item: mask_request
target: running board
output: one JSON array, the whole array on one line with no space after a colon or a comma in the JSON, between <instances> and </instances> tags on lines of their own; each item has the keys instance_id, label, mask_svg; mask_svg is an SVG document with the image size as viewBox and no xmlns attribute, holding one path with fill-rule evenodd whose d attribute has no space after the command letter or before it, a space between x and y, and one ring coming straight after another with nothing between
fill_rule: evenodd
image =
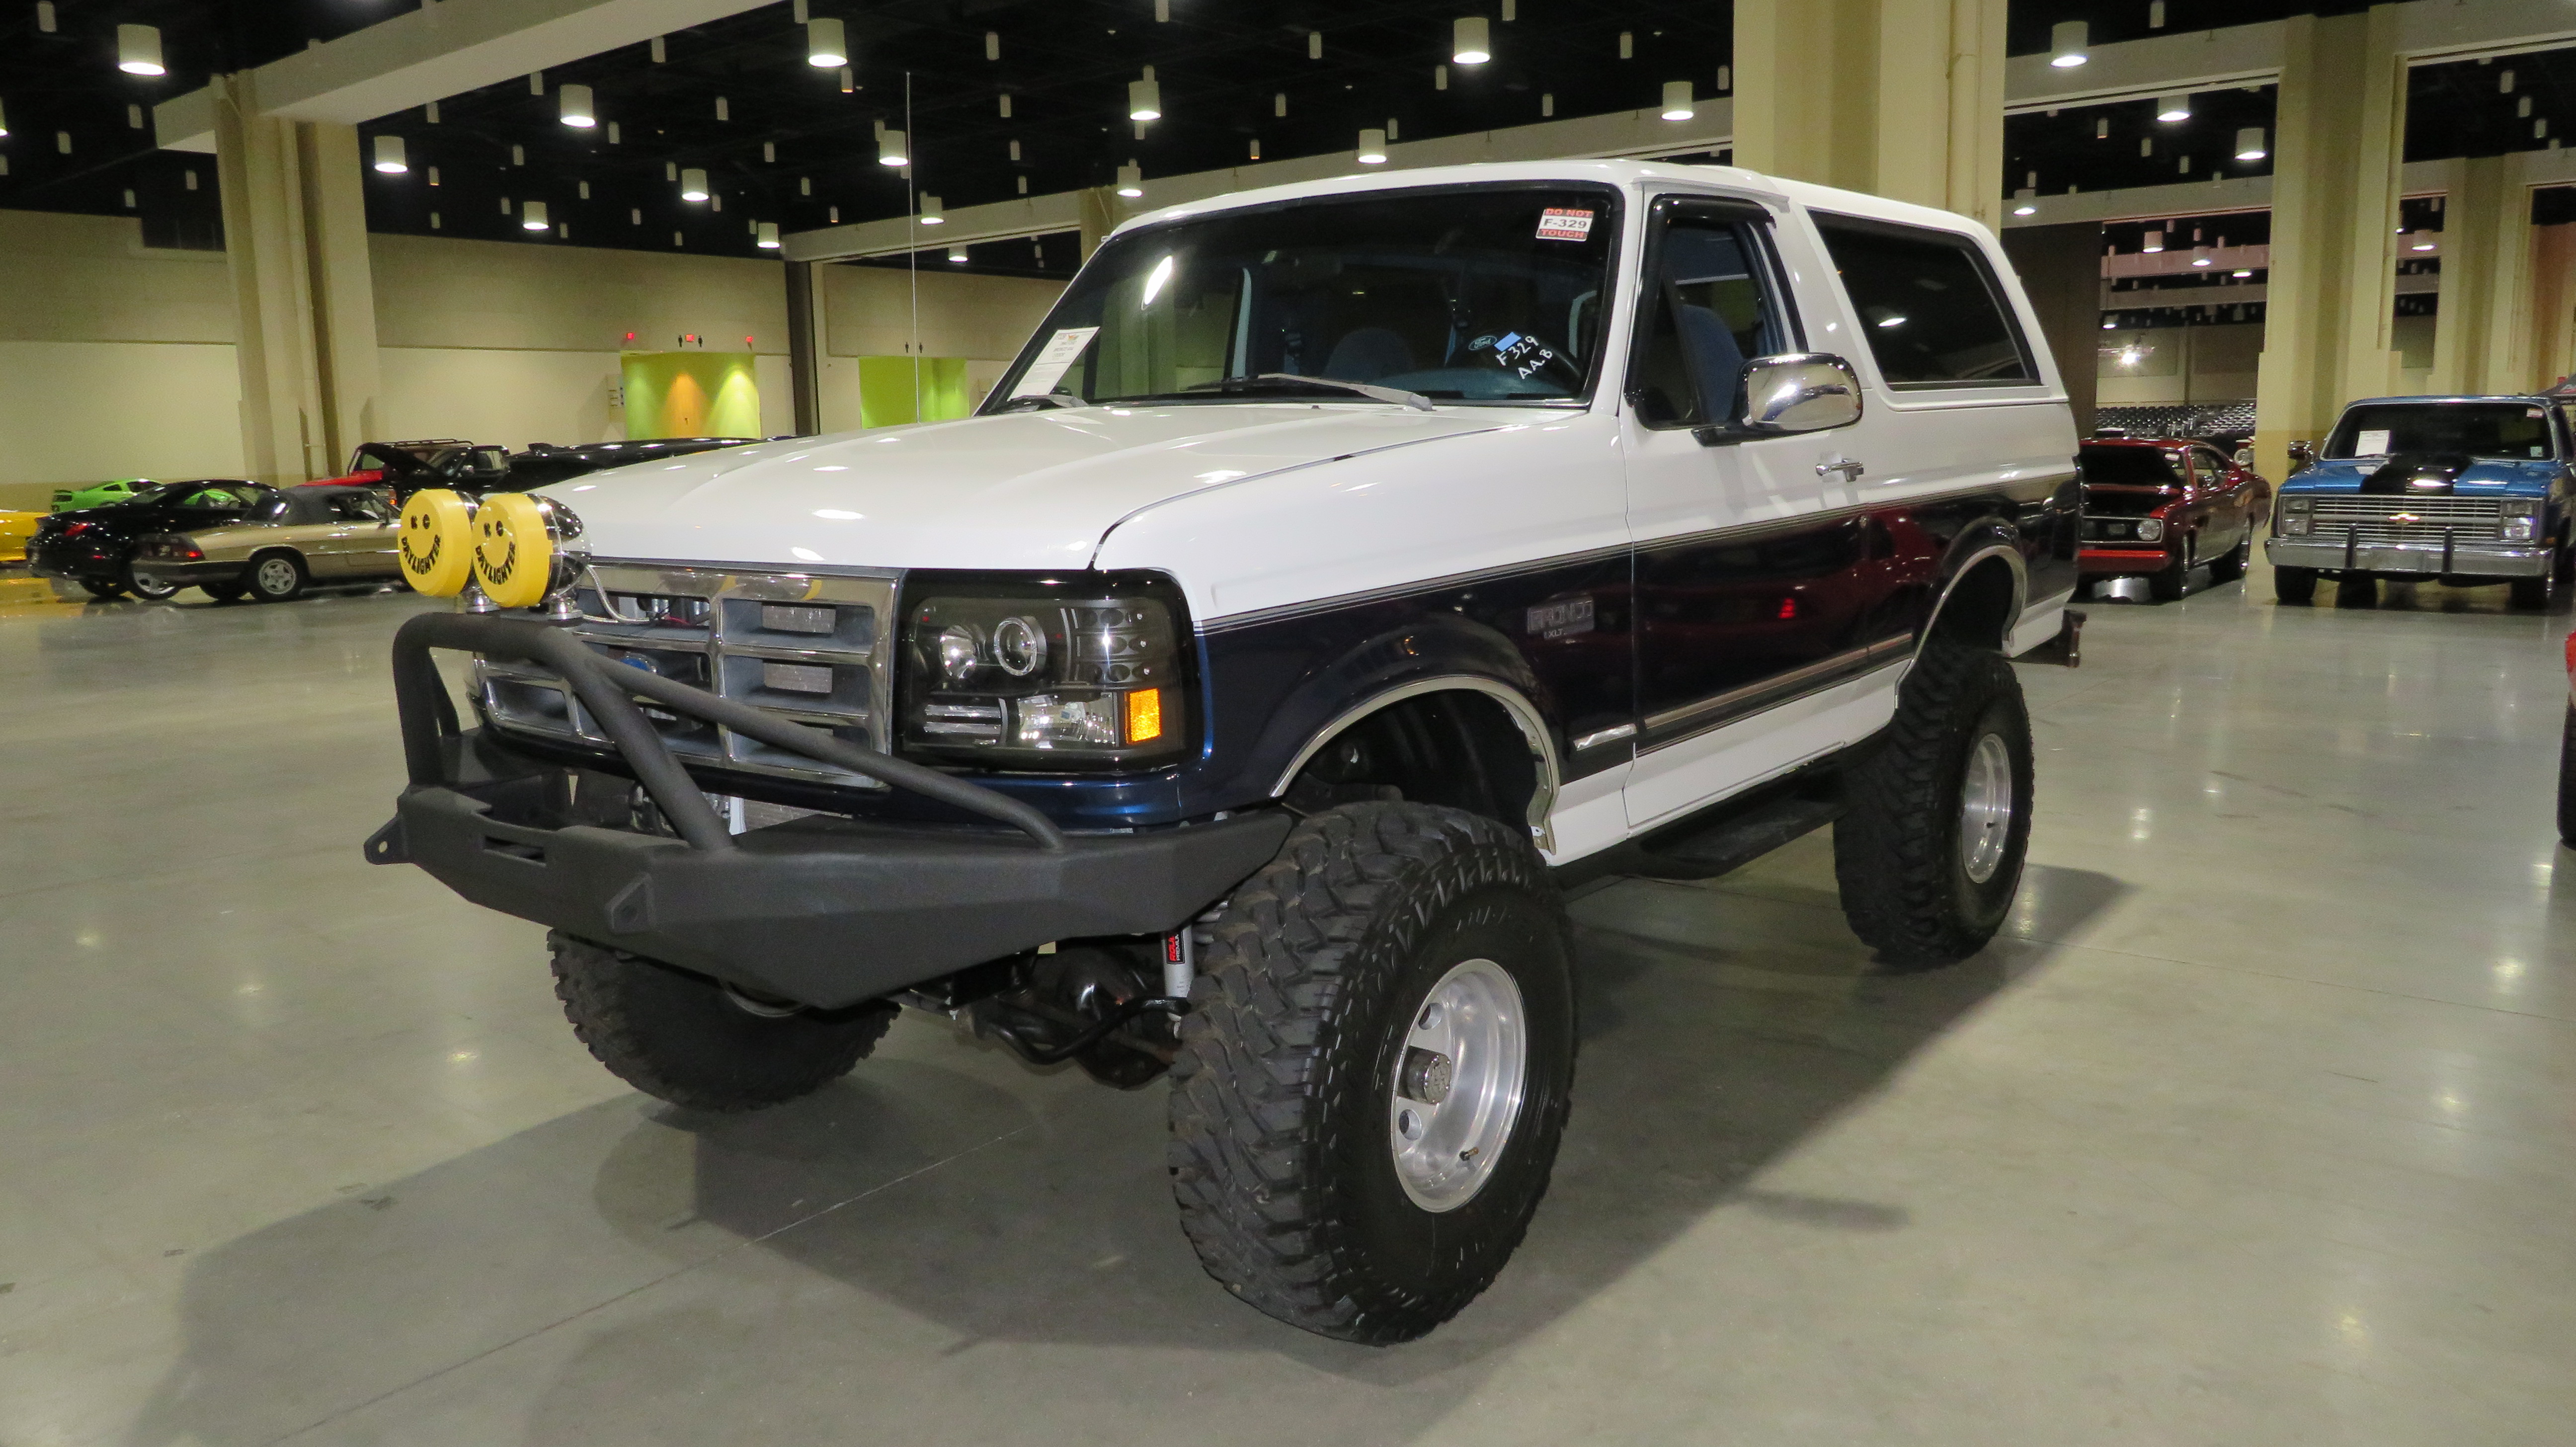
<instances>
[{"instance_id":1,"label":"running board","mask_svg":"<svg viewBox=\"0 0 2576 1447\"><path fill-rule=\"evenodd\" d=\"M1791 794L1780 796L1696 830L1643 846L1622 863L1621 872L1643 877L1678 880L1699 880L1725 875L1828 824L1844 812L1840 802Z\"/></svg>"}]
</instances>

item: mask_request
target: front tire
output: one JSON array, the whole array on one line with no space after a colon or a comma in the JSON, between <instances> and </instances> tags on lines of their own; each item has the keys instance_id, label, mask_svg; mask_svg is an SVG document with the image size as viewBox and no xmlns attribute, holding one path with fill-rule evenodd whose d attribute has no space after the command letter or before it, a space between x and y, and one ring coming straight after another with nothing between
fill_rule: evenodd
<instances>
[{"instance_id":1,"label":"front tire","mask_svg":"<svg viewBox=\"0 0 2576 1447\"><path fill-rule=\"evenodd\" d=\"M2554 562L2551 571L2532 577L2513 579L2509 585L2509 605L2518 609L2541 611L2548 609L2554 601L2557 583Z\"/></svg>"},{"instance_id":2,"label":"front tire","mask_svg":"<svg viewBox=\"0 0 2576 1447\"><path fill-rule=\"evenodd\" d=\"M2252 539L2250 531L2237 546L2210 563L2210 574L2213 585L2238 580L2246 574L2250 556Z\"/></svg>"},{"instance_id":3,"label":"front tire","mask_svg":"<svg viewBox=\"0 0 2576 1447\"><path fill-rule=\"evenodd\" d=\"M181 588L180 584L163 581L146 572L139 571L131 561L124 568L123 587L139 600L160 601L173 597Z\"/></svg>"},{"instance_id":4,"label":"front tire","mask_svg":"<svg viewBox=\"0 0 2576 1447\"><path fill-rule=\"evenodd\" d=\"M756 1000L704 976L552 931L548 936L556 993L577 1036L603 1065L635 1088L673 1104L712 1112L736 1112L774 1105L806 1095L846 1075L888 1030L897 1010L881 1001L827 1013Z\"/></svg>"},{"instance_id":5,"label":"front tire","mask_svg":"<svg viewBox=\"0 0 2576 1447\"><path fill-rule=\"evenodd\" d=\"M229 603L237 600L243 596L244 588L241 583L202 583L198 585L201 592L217 603Z\"/></svg>"},{"instance_id":6,"label":"front tire","mask_svg":"<svg viewBox=\"0 0 2576 1447\"><path fill-rule=\"evenodd\" d=\"M1982 949L2000 927L2015 896L2027 846L2033 790L2032 744L2018 677L1999 653L1936 638L1928 644L1904 683L1897 714L1868 758L1847 779L1847 810L1834 826L1836 876L1844 912L1854 932L1892 965L1916 969L1954 963Z\"/></svg>"},{"instance_id":7,"label":"front tire","mask_svg":"<svg viewBox=\"0 0 2576 1447\"><path fill-rule=\"evenodd\" d=\"M2345 573L2337 583L2335 605L2339 608L2367 609L2376 607L2379 596L2378 580L2374 575L2359 573Z\"/></svg>"},{"instance_id":8,"label":"front tire","mask_svg":"<svg viewBox=\"0 0 2576 1447\"><path fill-rule=\"evenodd\" d=\"M2151 598L2160 602L2178 601L2186 595L2188 575L2193 565L2190 545L2187 539L2182 549L2176 553L2165 569L2148 576L2148 588Z\"/></svg>"},{"instance_id":9,"label":"front tire","mask_svg":"<svg viewBox=\"0 0 2576 1447\"><path fill-rule=\"evenodd\" d=\"M2276 599L2279 603L2304 605L2312 602L2319 582L2318 574L2315 569L2283 566L2274 568L2274 582Z\"/></svg>"},{"instance_id":10,"label":"front tire","mask_svg":"<svg viewBox=\"0 0 2576 1447\"><path fill-rule=\"evenodd\" d=\"M117 582L102 582L85 578L80 580L81 585L95 599L101 601L112 601L124 596L124 584Z\"/></svg>"},{"instance_id":11,"label":"front tire","mask_svg":"<svg viewBox=\"0 0 2576 1447\"><path fill-rule=\"evenodd\" d=\"M1568 1112L1576 1047L1568 924L1546 867L1524 834L1478 815L1412 803L1363 803L1336 808L1299 824L1274 860L1237 891L1215 928L1173 1069L1171 1171L1183 1228L1209 1274L1262 1312L1310 1332L1371 1345L1413 1340L1452 1317L1493 1281L1521 1240L1545 1190Z\"/></svg>"},{"instance_id":12,"label":"front tire","mask_svg":"<svg viewBox=\"0 0 2576 1447\"><path fill-rule=\"evenodd\" d=\"M249 595L255 602L290 602L303 594L309 582L309 576L302 562L291 554L281 552L266 555L254 560L245 577Z\"/></svg>"}]
</instances>

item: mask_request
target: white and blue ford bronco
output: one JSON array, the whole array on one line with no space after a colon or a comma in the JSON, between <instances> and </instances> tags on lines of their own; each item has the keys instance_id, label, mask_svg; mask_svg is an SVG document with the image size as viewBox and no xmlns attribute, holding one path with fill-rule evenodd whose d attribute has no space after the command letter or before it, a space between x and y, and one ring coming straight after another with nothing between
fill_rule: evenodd
<instances>
[{"instance_id":1,"label":"white and blue ford bronco","mask_svg":"<svg viewBox=\"0 0 2576 1447\"><path fill-rule=\"evenodd\" d=\"M1959 216L1719 168L1561 161L1336 179L1194 203L1133 219L1104 243L973 418L730 449L481 501L428 491L406 502L401 547L414 586L464 602L408 621L395 647L409 783L368 857L417 864L472 900L549 926L557 991L581 1039L621 1078L683 1107L736 1111L805 1096L852 1070L906 1005L957 1019L1041 1065L1070 1060L1115 1086L1171 1075L1170 1173L1187 1235L1219 1282L1285 1322L1365 1343L1416 1338L1475 1298L1514 1251L1544 1192L1574 1091L1575 979L1563 890L1612 873L1708 878L1828 823L1847 918L1891 966L1937 966L1982 948L2013 900L2031 822L2032 748L2012 656L2074 661L2078 493L2069 407L2028 305L1992 235ZM469 707L455 707L434 651L473 654Z\"/></svg>"},{"instance_id":2,"label":"white and blue ford bronco","mask_svg":"<svg viewBox=\"0 0 2576 1447\"><path fill-rule=\"evenodd\" d=\"M2350 403L2319 450L2293 443L2294 474L2280 488L2266 555L2275 568L2275 592L2282 602L2309 602L2320 578L2339 579L2339 600L2364 605L2376 596L2378 579L2431 580L2458 586L2507 583L2513 607L2546 608L2576 565L2576 543L2569 525L2576 438L2565 399L2531 395L2386 397Z\"/></svg>"}]
</instances>

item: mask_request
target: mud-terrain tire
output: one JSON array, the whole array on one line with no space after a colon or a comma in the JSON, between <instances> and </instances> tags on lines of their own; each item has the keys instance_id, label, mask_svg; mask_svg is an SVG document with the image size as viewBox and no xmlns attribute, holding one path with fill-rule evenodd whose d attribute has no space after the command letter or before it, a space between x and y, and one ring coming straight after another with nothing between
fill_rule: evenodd
<instances>
[{"instance_id":1,"label":"mud-terrain tire","mask_svg":"<svg viewBox=\"0 0 2576 1447\"><path fill-rule=\"evenodd\" d=\"M2288 604L2312 604L2319 580L2318 573L2313 569L2277 565L2274 569L2274 589L2277 602Z\"/></svg>"},{"instance_id":2,"label":"mud-terrain tire","mask_svg":"<svg viewBox=\"0 0 2576 1447\"><path fill-rule=\"evenodd\" d=\"M1842 905L1851 929L1887 963L1906 969L1952 964L1983 948L2000 927L2013 901L2026 852L2034 791L2029 719L2012 665L1993 651L1935 637L1905 679L1894 719L1846 781L1846 812L1834 825L1835 869Z\"/></svg>"},{"instance_id":3,"label":"mud-terrain tire","mask_svg":"<svg viewBox=\"0 0 2576 1447\"><path fill-rule=\"evenodd\" d=\"M1275 858L1238 890L1214 927L1172 1072L1170 1167L1183 1228L1210 1275L1257 1309L1308 1332L1373 1345L1413 1340L1452 1317L1492 1282L1521 1240L1546 1188L1569 1108L1576 1046L1569 929L1558 892L1527 835L1479 815L1413 803L1371 802L1338 807L1300 823ZM1464 1024L1435 1086L1417 1072L1424 1032L1460 1020L1491 1030L1517 1008L1520 1028L1470 1038ZM1515 1090L1480 1086L1516 1042L1521 1048ZM1443 1101L1407 1117L1436 1088ZM1517 1095L1517 1107L1471 1108ZM1491 993L1460 997L1461 980ZM1447 1144L1478 1142L1452 1159ZM1472 1107L1447 1117L1448 1101Z\"/></svg>"},{"instance_id":4,"label":"mud-terrain tire","mask_svg":"<svg viewBox=\"0 0 2576 1447\"><path fill-rule=\"evenodd\" d=\"M714 1112L736 1112L782 1103L811 1093L847 1074L887 1031L898 1009L882 1001L830 1012L767 1006L728 990L710 978L552 931L548 938L557 995L578 1037L604 1066L637 1089L679 1106Z\"/></svg>"}]
</instances>

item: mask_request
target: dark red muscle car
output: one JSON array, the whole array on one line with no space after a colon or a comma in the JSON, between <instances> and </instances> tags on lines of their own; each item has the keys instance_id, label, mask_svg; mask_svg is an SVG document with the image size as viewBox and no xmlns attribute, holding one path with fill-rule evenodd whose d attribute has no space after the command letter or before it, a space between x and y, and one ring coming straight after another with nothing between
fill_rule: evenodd
<instances>
[{"instance_id":1,"label":"dark red muscle car","mask_svg":"<svg viewBox=\"0 0 2576 1447\"><path fill-rule=\"evenodd\" d=\"M2269 520L2273 491L2271 483L2203 441L2096 436L2080 444L2078 461L2083 487L2083 528L2078 567L2084 576L2145 575L2152 595L2161 601L2181 598L2190 569L2206 563L2213 584L2242 577L2256 531Z\"/></svg>"}]
</instances>

